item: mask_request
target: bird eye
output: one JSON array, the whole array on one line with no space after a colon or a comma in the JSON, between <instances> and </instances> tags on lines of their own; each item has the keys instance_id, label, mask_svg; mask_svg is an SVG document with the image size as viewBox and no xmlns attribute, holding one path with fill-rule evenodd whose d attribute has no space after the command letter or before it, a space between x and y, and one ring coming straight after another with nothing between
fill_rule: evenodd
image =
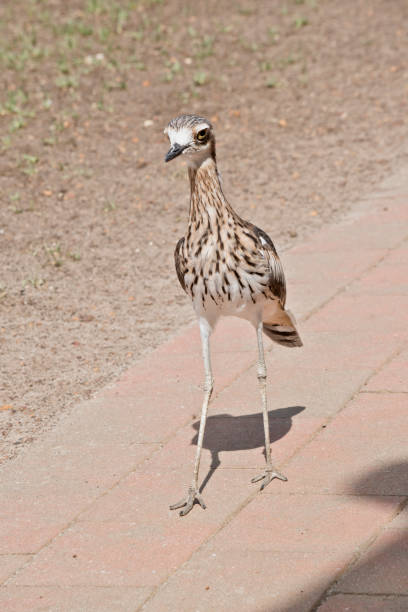
<instances>
[{"instance_id":1,"label":"bird eye","mask_svg":"<svg viewBox=\"0 0 408 612\"><path fill-rule=\"evenodd\" d=\"M205 140L205 139L207 135L207 129L201 129L197 134L197 140L201 141Z\"/></svg>"}]
</instances>

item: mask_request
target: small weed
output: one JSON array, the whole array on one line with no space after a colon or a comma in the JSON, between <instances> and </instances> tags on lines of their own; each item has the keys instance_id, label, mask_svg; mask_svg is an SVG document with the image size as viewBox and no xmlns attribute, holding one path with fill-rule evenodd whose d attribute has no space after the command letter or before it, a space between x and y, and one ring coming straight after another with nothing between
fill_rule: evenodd
<instances>
[{"instance_id":1,"label":"small weed","mask_svg":"<svg viewBox=\"0 0 408 612\"><path fill-rule=\"evenodd\" d=\"M93 33L93 28L81 20L71 19L57 28L63 35L68 35L72 36L78 34L85 37L91 36Z\"/></svg>"},{"instance_id":2,"label":"small weed","mask_svg":"<svg viewBox=\"0 0 408 612\"><path fill-rule=\"evenodd\" d=\"M254 52L258 51L259 47L259 46L257 43L249 41L241 37L240 40L240 42L243 48L250 51Z\"/></svg>"},{"instance_id":3,"label":"small weed","mask_svg":"<svg viewBox=\"0 0 408 612\"><path fill-rule=\"evenodd\" d=\"M20 166L21 164L23 167L21 171L30 176L34 175L37 171L37 170L36 166L39 160L39 158L38 157L26 154L23 154Z\"/></svg>"},{"instance_id":4,"label":"small weed","mask_svg":"<svg viewBox=\"0 0 408 612\"><path fill-rule=\"evenodd\" d=\"M92 14L99 15L103 13L107 12L107 5L106 7L107 1L105 0L88 0L86 7L87 11Z\"/></svg>"},{"instance_id":5,"label":"small weed","mask_svg":"<svg viewBox=\"0 0 408 612\"><path fill-rule=\"evenodd\" d=\"M23 280L22 285L24 289L27 285L30 285L36 289L44 285L46 281L44 279L34 276L36 277L25 279Z\"/></svg>"},{"instance_id":6,"label":"small weed","mask_svg":"<svg viewBox=\"0 0 408 612\"><path fill-rule=\"evenodd\" d=\"M71 75L63 76L64 75L57 77L55 80L55 85L60 88L65 89L76 88L80 85L78 79Z\"/></svg>"},{"instance_id":7,"label":"small weed","mask_svg":"<svg viewBox=\"0 0 408 612\"><path fill-rule=\"evenodd\" d=\"M1 60L2 59L4 64L8 69L13 70L17 72L22 72L25 68L28 60L30 56L28 50L24 50L20 53L13 51L3 51Z\"/></svg>"},{"instance_id":8,"label":"small weed","mask_svg":"<svg viewBox=\"0 0 408 612\"><path fill-rule=\"evenodd\" d=\"M7 150L11 145L11 137L9 136L3 136L1 141L3 150Z\"/></svg>"},{"instance_id":9,"label":"small weed","mask_svg":"<svg viewBox=\"0 0 408 612\"><path fill-rule=\"evenodd\" d=\"M181 70L181 65L179 61L175 59L176 60L173 60L171 67L171 71L175 74L179 73Z\"/></svg>"},{"instance_id":10,"label":"small weed","mask_svg":"<svg viewBox=\"0 0 408 612\"><path fill-rule=\"evenodd\" d=\"M173 80L174 76L180 72L182 67L179 61L175 59L168 61L165 62L166 66L170 68L170 69L166 74L164 78L165 81L170 82Z\"/></svg>"},{"instance_id":11,"label":"small weed","mask_svg":"<svg viewBox=\"0 0 408 612\"><path fill-rule=\"evenodd\" d=\"M219 31L224 33L228 33L233 31L234 30L234 26L232 25L224 25L226 26L221 25L220 27L219 25Z\"/></svg>"},{"instance_id":12,"label":"small weed","mask_svg":"<svg viewBox=\"0 0 408 612\"><path fill-rule=\"evenodd\" d=\"M299 29L308 25L309 23L308 19L304 17L300 17L296 18L294 23L295 27L295 28Z\"/></svg>"},{"instance_id":13,"label":"small weed","mask_svg":"<svg viewBox=\"0 0 408 612\"><path fill-rule=\"evenodd\" d=\"M25 119L29 117L34 117L36 112L23 108L28 103L28 97L23 89L19 88L19 89L7 93L7 98L3 105L0 105L0 115L4 116L9 115L15 115L9 125L9 131L14 132L26 126L26 122Z\"/></svg>"},{"instance_id":14,"label":"small weed","mask_svg":"<svg viewBox=\"0 0 408 612\"><path fill-rule=\"evenodd\" d=\"M38 163L39 160L38 157L29 155L27 154L23 154L23 159L29 164L33 164L31 165Z\"/></svg>"},{"instance_id":15,"label":"small weed","mask_svg":"<svg viewBox=\"0 0 408 612\"><path fill-rule=\"evenodd\" d=\"M180 93L180 97L183 104L186 105L189 103L191 95L189 91L181 91Z\"/></svg>"},{"instance_id":16,"label":"small weed","mask_svg":"<svg viewBox=\"0 0 408 612\"><path fill-rule=\"evenodd\" d=\"M241 7L238 9L238 13L241 15L245 16L249 16L255 13L255 10L251 8L247 7Z\"/></svg>"},{"instance_id":17,"label":"small weed","mask_svg":"<svg viewBox=\"0 0 408 612\"><path fill-rule=\"evenodd\" d=\"M50 245L43 244L43 248L51 264L56 267L61 267L63 264L60 244L56 244Z\"/></svg>"},{"instance_id":18,"label":"small weed","mask_svg":"<svg viewBox=\"0 0 408 612\"><path fill-rule=\"evenodd\" d=\"M193 76L193 80L194 84L198 86L202 86L206 84L207 82L207 73L204 71L196 71Z\"/></svg>"},{"instance_id":19,"label":"small weed","mask_svg":"<svg viewBox=\"0 0 408 612\"><path fill-rule=\"evenodd\" d=\"M275 27L269 27L268 30L268 34L272 43L276 43L279 39L279 32L277 28Z\"/></svg>"},{"instance_id":20,"label":"small weed","mask_svg":"<svg viewBox=\"0 0 408 612\"><path fill-rule=\"evenodd\" d=\"M104 209L105 212L109 212L113 211L117 209L117 206L114 200L108 199L105 204Z\"/></svg>"},{"instance_id":21,"label":"small weed","mask_svg":"<svg viewBox=\"0 0 408 612\"><path fill-rule=\"evenodd\" d=\"M146 70L146 66L144 62L140 61L140 59L136 56L134 56L130 58L130 61L133 67L138 70L140 71L144 71Z\"/></svg>"},{"instance_id":22,"label":"small weed","mask_svg":"<svg viewBox=\"0 0 408 612\"><path fill-rule=\"evenodd\" d=\"M122 79L115 80L117 81L104 82L104 86L108 91L121 90L125 90L127 87L127 83L126 81Z\"/></svg>"},{"instance_id":23,"label":"small weed","mask_svg":"<svg viewBox=\"0 0 408 612\"><path fill-rule=\"evenodd\" d=\"M98 31L98 36L101 43L106 43L108 40L110 36L110 31L109 29L105 27L101 27Z\"/></svg>"},{"instance_id":24,"label":"small weed","mask_svg":"<svg viewBox=\"0 0 408 612\"><path fill-rule=\"evenodd\" d=\"M127 22L128 18L128 12L127 10L123 8L119 8L117 13L116 24L116 32L117 34L121 34Z\"/></svg>"},{"instance_id":25,"label":"small weed","mask_svg":"<svg viewBox=\"0 0 408 612\"><path fill-rule=\"evenodd\" d=\"M75 172L76 175L81 176L87 179L93 178L92 177L94 173L92 169L90 168L82 168L82 167L78 169Z\"/></svg>"},{"instance_id":26,"label":"small weed","mask_svg":"<svg viewBox=\"0 0 408 612\"><path fill-rule=\"evenodd\" d=\"M284 58L281 58L279 61L279 65L282 67L284 67L295 64L298 58L295 55L291 54L290 55Z\"/></svg>"},{"instance_id":27,"label":"small weed","mask_svg":"<svg viewBox=\"0 0 408 612\"><path fill-rule=\"evenodd\" d=\"M278 82L277 81L274 77L269 77L266 82L266 87L270 88L274 88L277 87Z\"/></svg>"},{"instance_id":28,"label":"small weed","mask_svg":"<svg viewBox=\"0 0 408 612\"><path fill-rule=\"evenodd\" d=\"M153 37L156 42L158 42L164 38L165 38L165 26L161 24L160 24L155 28L154 32Z\"/></svg>"},{"instance_id":29,"label":"small weed","mask_svg":"<svg viewBox=\"0 0 408 612\"><path fill-rule=\"evenodd\" d=\"M58 63L59 69L62 74L68 74L70 73L70 69L66 60L67 59L60 59Z\"/></svg>"},{"instance_id":30,"label":"small weed","mask_svg":"<svg viewBox=\"0 0 408 612\"><path fill-rule=\"evenodd\" d=\"M81 260L81 255L78 253L73 252L69 252L68 255L73 261L77 261L76 262Z\"/></svg>"},{"instance_id":31,"label":"small weed","mask_svg":"<svg viewBox=\"0 0 408 612\"><path fill-rule=\"evenodd\" d=\"M135 40L139 41L143 39L144 34L142 30L137 30L132 32L131 31L130 37L134 40Z\"/></svg>"},{"instance_id":32,"label":"small weed","mask_svg":"<svg viewBox=\"0 0 408 612\"><path fill-rule=\"evenodd\" d=\"M193 41L193 43L196 49L194 55L196 59L204 59L214 54L214 50L213 46L214 46L215 37L213 36L205 35L201 40L197 39Z\"/></svg>"},{"instance_id":33,"label":"small weed","mask_svg":"<svg viewBox=\"0 0 408 612\"><path fill-rule=\"evenodd\" d=\"M262 72L266 72L272 70L272 66L271 62L267 61L261 61L259 65L260 69Z\"/></svg>"},{"instance_id":34,"label":"small weed","mask_svg":"<svg viewBox=\"0 0 408 612\"><path fill-rule=\"evenodd\" d=\"M9 113L21 113L22 106L26 104L28 100L27 94L20 88L15 91L7 92L7 99L4 105L4 110Z\"/></svg>"}]
</instances>

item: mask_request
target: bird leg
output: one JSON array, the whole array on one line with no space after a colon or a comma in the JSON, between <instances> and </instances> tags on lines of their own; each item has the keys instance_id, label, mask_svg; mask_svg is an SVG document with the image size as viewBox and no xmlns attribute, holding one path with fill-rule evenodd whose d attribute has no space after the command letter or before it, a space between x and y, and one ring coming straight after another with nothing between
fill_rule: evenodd
<instances>
[{"instance_id":1,"label":"bird leg","mask_svg":"<svg viewBox=\"0 0 408 612\"><path fill-rule=\"evenodd\" d=\"M171 510L182 508L180 512L180 516L185 516L192 508L196 500L204 510L206 507L198 488L198 477L204 434L209 404L213 388L213 381L210 358L209 340L211 329L206 320L200 319L200 327L204 365L205 369L204 398L201 415L196 455L194 468L192 485L189 487L187 497L170 506Z\"/></svg>"},{"instance_id":2,"label":"bird leg","mask_svg":"<svg viewBox=\"0 0 408 612\"><path fill-rule=\"evenodd\" d=\"M257 373L262 402L264 431L265 437L265 447L266 467L263 473L253 478L250 482L254 483L262 480L261 489L262 490L275 478L285 481L288 479L273 467L271 456L270 444L269 425L266 389L266 380L267 374L264 354L262 333L263 329L262 320L257 328L258 352L258 356Z\"/></svg>"}]
</instances>

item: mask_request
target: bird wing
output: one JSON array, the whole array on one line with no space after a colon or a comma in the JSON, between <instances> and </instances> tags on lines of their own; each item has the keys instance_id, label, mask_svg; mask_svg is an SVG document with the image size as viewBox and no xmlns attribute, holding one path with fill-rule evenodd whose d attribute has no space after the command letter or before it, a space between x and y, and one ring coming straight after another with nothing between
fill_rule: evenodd
<instances>
[{"instance_id":1,"label":"bird wing","mask_svg":"<svg viewBox=\"0 0 408 612\"><path fill-rule=\"evenodd\" d=\"M272 241L264 231L252 225L251 229L252 235L257 238L257 248L261 260L269 273L268 286L272 296L279 299L269 299L264 306L262 319L264 332L270 339L279 344L288 347L298 347L302 346L302 341L297 330L295 320L292 314L287 310L285 310L286 292L286 286L283 268Z\"/></svg>"},{"instance_id":2,"label":"bird wing","mask_svg":"<svg viewBox=\"0 0 408 612\"><path fill-rule=\"evenodd\" d=\"M259 266L264 266L269 273L268 286L273 296L279 299L280 304L284 307L286 300L286 285L283 268L275 247L270 237L261 229L247 222L247 227L256 240L256 245L259 256Z\"/></svg>"},{"instance_id":3,"label":"bird wing","mask_svg":"<svg viewBox=\"0 0 408 612\"><path fill-rule=\"evenodd\" d=\"M174 254L176 271L178 279L184 291L186 292L186 287L184 277L186 270L186 265L185 261L182 250L183 252L184 237L181 237L176 246Z\"/></svg>"}]
</instances>

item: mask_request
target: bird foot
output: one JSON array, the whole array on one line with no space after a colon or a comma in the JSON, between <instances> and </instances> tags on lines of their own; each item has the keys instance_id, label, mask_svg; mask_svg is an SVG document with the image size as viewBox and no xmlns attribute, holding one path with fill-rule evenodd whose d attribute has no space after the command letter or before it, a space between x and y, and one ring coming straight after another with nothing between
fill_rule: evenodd
<instances>
[{"instance_id":1,"label":"bird foot","mask_svg":"<svg viewBox=\"0 0 408 612\"><path fill-rule=\"evenodd\" d=\"M261 480L263 481L260 488L261 492L274 478L276 478L283 481L287 481L287 477L277 471L271 466L270 467L266 467L263 473L251 479L251 483L255 483Z\"/></svg>"},{"instance_id":2,"label":"bird foot","mask_svg":"<svg viewBox=\"0 0 408 612\"><path fill-rule=\"evenodd\" d=\"M174 504L170 506L170 510L174 510L179 508L183 508L182 509L179 514L180 516L184 516L189 513L193 506L196 500L204 510L206 506L202 497L196 488L190 487L188 491L187 497Z\"/></svg>"}]
</instances>

